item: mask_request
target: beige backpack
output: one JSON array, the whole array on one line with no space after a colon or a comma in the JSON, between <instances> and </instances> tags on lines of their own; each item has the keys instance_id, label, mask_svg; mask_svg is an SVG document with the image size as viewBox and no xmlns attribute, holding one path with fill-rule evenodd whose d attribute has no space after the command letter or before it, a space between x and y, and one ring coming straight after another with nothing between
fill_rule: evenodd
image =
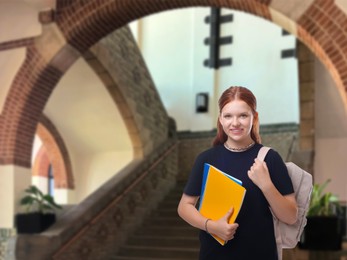
<instances>
[{"instance_id":1,"label":"beige backpack","mask_svg":"<svg viewBox=\"0 0 347 260\"><path fill-rule=\"evenodd\" d=\"M279 258L282 259L282 248L294 248L300 240L301 235L307 222L306 215L309 207L310 201L310 196L313 188L312 175L308 173L299 167L295 164L291 162L286 162L287 169L293 185L296 200L298 209L298 215L296 223L289 225L278 220L273 213L276 240ZM263 146L260 150L258 154L258 159L263 161L267 153L271 148Z\"/></svg>"}]
</instances>

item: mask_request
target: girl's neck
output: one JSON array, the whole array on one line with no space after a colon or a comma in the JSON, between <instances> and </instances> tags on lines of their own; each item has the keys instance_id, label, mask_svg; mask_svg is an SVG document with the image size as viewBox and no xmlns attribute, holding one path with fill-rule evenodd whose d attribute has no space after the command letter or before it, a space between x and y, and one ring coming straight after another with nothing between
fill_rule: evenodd
<instances>
[{"instance_id":1,"label":"girl's neck","mask_svg":"<svg viewBox=\"0 0 347 260\"><path fill-rule=\"evenodd\" d=\"M246 142L238 143L240 144L233 142L231 144L229 140L227 140L224 144L224 146L229 150L235 152L240 152L245 151L251 148L255 143L252 139L251 139Z\"/></svg>"}]
</instances>

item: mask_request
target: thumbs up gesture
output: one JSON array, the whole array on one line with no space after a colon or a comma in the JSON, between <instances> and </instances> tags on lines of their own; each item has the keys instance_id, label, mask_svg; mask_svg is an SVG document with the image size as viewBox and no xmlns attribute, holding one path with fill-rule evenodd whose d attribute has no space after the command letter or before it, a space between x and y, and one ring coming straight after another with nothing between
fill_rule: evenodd
<instances>
[{"instance_id":1,"label":"thumbs up gesture","mask_svg":"<svg viewBox=\"0 0 347 260\"><path fill-rule=\"evenodd\" d=\"M216 235L222 239L226 241L233 239L236 231L238 227L238 223L229 224L228 222L230 218L233 213L233 208L231 208L223 217L218 220L213 221L209 221L208 225L208 229L209 233Z\"/></svg>"}]
</instances>

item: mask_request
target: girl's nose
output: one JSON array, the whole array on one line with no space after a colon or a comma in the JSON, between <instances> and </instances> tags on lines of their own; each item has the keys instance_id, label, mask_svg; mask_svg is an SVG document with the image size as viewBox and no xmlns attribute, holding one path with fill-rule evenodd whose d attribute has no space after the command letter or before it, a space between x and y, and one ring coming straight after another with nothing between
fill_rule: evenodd
<instances>
[{"instance_id":1,"label":"girl's nose","mask_svg":"<svg viewBox=\"0 0 347 260\"><path fill-rule=\"evenodd\" d=\"M232 125L234 126L238 126L239 125L239 121L237 117L234 117L232 120Z\"/></svg>"}]
</instances>

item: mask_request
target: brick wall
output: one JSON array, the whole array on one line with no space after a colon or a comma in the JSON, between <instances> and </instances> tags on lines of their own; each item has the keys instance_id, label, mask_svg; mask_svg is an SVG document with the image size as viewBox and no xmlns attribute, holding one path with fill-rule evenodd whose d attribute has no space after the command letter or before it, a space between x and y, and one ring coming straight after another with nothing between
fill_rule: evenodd
<instances>
[{"instance_id":1,"label":"brick wall","mask_svg":"<svg viewBox=\"0 0 347 260\"><path fill-rule=\"evenodd\" d=\"M64 140L58 130L55 126L52 121L47 118L46 116L42 115L38 124L36 133L41 140L46 150L48 158L53 170L55 179L54 184L56 188L74 189L74 177L72 169L71 160ZM35 167L39 166L42 164L37 160L41 160L39 153L35 159L33 166L33 175L35 175L37 170ZM48 171L43 171L47 175Z\"/></svg>"}]
</instances>

